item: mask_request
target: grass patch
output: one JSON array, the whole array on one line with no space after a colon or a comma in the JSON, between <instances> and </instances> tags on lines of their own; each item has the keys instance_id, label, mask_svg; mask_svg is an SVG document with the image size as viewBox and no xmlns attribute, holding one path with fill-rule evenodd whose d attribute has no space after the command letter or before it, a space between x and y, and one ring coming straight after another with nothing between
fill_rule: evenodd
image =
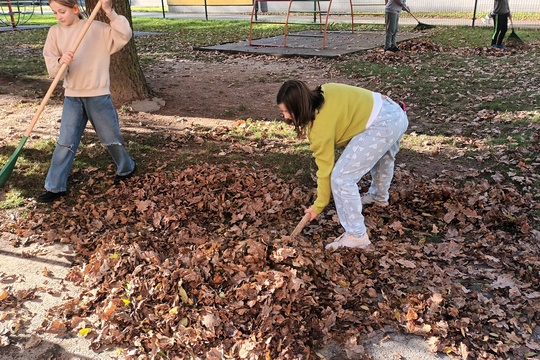
<instances>
[{"instance_id":1,"label":"grass patch","mask_svg":"<svg viewBox=\"0 0 540 360\"><path fill-rule=\"evenodd\" d=\"M131 11L134 12L162 12L163 10L166 12L168 12L168 7L166 4L166 0L164 8L160 7L131 7Z\"/></svg>"},{"instance_id":2,"label":"grass patch","mask_svg":"<svg viewBox=\"0 0 540 360\"><path fill-rule=\"evenodd\" d=\"M230 133L230 136L237 139L257 140L272 139L279 139L292 138L296 136L293 127L281 121L258 121L250 119L244 121L241 120L237 122L237 126L235 127L233 132Z\"/></svg>"},{"instance_id":3,"label":"grass patch","mask_svg":"<svg viewBox=\"0 0 540 360\"><path fill-rule=\"evenodd\" d=\"M493 27L478 27L460 26L442 27L437 27L437 31L430 32L430 40L439 45L452 48L461 48L465 47L469 48L473 47L483 47L489 45L493 31ZM540 30L538 29L522 28L515 31L519 33L519 37L527 43L528 43L540 40Z\"/></svg>"},{"instance_id":4,"label":"grass patch","mask_svg":"<svg viewBox=\"0 0 540 360\"><path fill-rule=\"evenodd\" d=\"M0 33L0 47L2 50L0 53L0 75L15 76L21 75L28 76L35 76L46 77L46 70L42 52L43 46L47 33L47 29L38 29L29 31L17 31L6 33Z\"/></svg>"},{"instance_id":5,"label":"grass patch","mask_svg":"<svg viewBox=\"0 0 540 360\"><path fill-rule=\"evenodd\" d=\"M416 17L440 19L471 19L473 15L472 7L470 12L417 12L412 11ZM512 16L515 21L523 21L521 20L531 21L540 20L540 13L536 12L512 12ZM488 13L485 11L478 11L476 15L478 21ZM409 15L404 14L405 17Z\"/></svg>"},{"instance_id":6,"label":"grass patch","mask_svg":"<svg viewBox=\"0 0 540 360\"><path fill-rule=\"evenodd\" d=\"M7 208L13 206L17 206L18 203L28 197L34 196L43 190L44 176L48 169L51 154L54 148L54 141L37 140L27 144L25 148L21 151L17 160L16 166L11 175L9 182L17 185L11 188L9 194L13 192L17 193L21 200L12 200L5 203L0 202L0 206ZM0 162L2 165L6 163L8 159L15 151L15 146L6 148L0 155Z\"/></svg>"}]
</instances>

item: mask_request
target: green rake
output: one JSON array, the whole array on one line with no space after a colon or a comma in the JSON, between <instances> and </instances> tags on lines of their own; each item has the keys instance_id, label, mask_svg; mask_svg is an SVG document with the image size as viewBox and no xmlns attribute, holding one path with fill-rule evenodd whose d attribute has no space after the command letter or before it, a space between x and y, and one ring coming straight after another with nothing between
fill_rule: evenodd
<instances>
[{"instance_id":1,"label":"green rake","mask_svg":"<svg viewBox=\"0 0 540 360\"><path fill-rule=\"evenodd\" d=\"M524 42L515 32L513 22L511 18L510 17L511 25L511 29L512 29L511 33L508 37L507 41L516 42L514 43L519 43L523 44Z\"/></svg>"}]
</instances>

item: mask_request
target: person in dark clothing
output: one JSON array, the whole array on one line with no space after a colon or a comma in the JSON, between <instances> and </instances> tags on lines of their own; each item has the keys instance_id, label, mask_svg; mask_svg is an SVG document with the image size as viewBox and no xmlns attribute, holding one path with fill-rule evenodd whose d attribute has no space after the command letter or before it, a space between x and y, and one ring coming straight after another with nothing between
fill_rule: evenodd
<instances>
[{"instance_id":1,"label":"person in dark clothing","mask_svg":"<svg viewBox=\"0 0 540 360\"><path fill-rule=\"evenodd\" d=\"M494 9L492 15L494 22L494 31L491 42L491 46L500 49L505 49L503 42L505 36L508 29L508 20L511 19L511 13L509 7L508 0L494 0Z\"/></svg>"},{"instance_id":2,"label":"person in dark clothing","mask_svg":"<svg viewBox=\"0 0 540 360\"><path fill-rule=\"evenodd\" d=\"M384 50L394 52L400 51L396 43L396 35L398 31L399 19L399 15L402 10L409 12L410 10L406 4L406 0L385 0L385 41Z\"/></svg>"}]
</instances>

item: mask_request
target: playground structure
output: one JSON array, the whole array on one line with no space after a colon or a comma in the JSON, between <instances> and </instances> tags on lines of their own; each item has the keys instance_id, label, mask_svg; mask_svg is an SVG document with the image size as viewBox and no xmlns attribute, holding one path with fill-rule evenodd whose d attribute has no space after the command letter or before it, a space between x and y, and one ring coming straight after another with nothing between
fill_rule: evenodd
<instances>
[{"instance_id":1,"label":"playground structure","mask_svg":"<svg viewBox=\"0 0 540 360\"><path fill-rule=\"evenodd\" d=\"M38 7L43 14L42 6L48 6L48 0L0 0L0 26L10 26L15 29L17 26L26 24L31 18ZM86 16L85 5L85 0L77 0L82 13Z\"/></svg>"},{"instance_id":2,"label":"playground structure","mask_svg":"<svg viewBox=\"0 0 540 360\"><path fill-rule=\"evenodd\" d=\"M351 32L354 32L355 22L355 15L361 15L362 11L367 10L368 12L384 14L384 0L340 0L337 11L332 12L332 5L335 0L166 0L171 11L181 7L203 7L206 18L208 20L208 7L234 7L238 12L240 8L251 8L249 39L249 46L278 46L287 47L287 37L322 37L322 48L326 48L327 40L327 34L331 16L347 15L351 19ZM254 27L266 24L283 25L284 31L283 44L271 44L254 41L253 35ZM301 25L312 30L307 31L291 33L289 29L290 25ZM276 14L283 16L276 20ZM274 8L269 12L270 7Z\"/></svg>"},{"instance_id":3,"label":"playground structure","mask_svg":"<svg viewBox=\"0 0 540 360\"><path fill-rule=\"evenodd\" d=\"M34 13L34 7L40 2L31 0L0 0L0 26L10 26L15 28L19 25L22 25L29 21Z\"/></svg>"},{"instance_id":4,"label":"playground structure","mask_svg":"<svg viewBox=\"0 0 540 360\"><path fill-rule=\"evenodd\" d=\"M328 19L329 19L332 0L270 0L273 1L288 1L288 6L285 19L282 21L259 19L258 10L260 2L262 8L262 3L266 9L268 0L254 0L250 19L249 46L268 46L253 41L253 28L258 24L278 24L284 26L283 46L287 46L287 40L288 36L322 37L322 48L326 47L327 37ZM289 33L289 26L293 24L319 28L319 33ZM312 14L313 18L311 22L302 22L292 21L291 15L300 13L307 14ZM313 8L309 9L301 8L295 5L301 4L305 2L313 3ZM326 8L321 8L321 2L326 3Z\"/></svg>"},{"instance_id":5,"label":"playground structure","mask_svg":"<svg viewBox=\"0 0 540 360\"><path fill-rule=\"evenodd\" d=\"M323 50L327 44L328 27L331 15L346 15L350 16L351 22L351 33L354 33L355 23L355 15L360 13L359 9L368 7L371 9L377 9L383 13L385 4L383 0L379 2L368 2L349 0L350 12L345 14L343 13L331 13L333 0L253 0L253 4L250 21L249 42L249 46L270 46L268 45L255 42L253 38L253 28L258 24L278 24L284 26L283 46L287 47L287 39L289 36L306 37L321 37ZM287 11L284 20L280 21L259 19L259 8L268 8L268 2L288 2ZM319 32L299 32L293 33L289 32L289 26L295 24L315 28ZM309 14L313 16L312 22L299 22L293 20L295 14ZM273 45L277 47L282 45ZM308 4L309 8L305 6Z\"/></svg>"}]
</instances>

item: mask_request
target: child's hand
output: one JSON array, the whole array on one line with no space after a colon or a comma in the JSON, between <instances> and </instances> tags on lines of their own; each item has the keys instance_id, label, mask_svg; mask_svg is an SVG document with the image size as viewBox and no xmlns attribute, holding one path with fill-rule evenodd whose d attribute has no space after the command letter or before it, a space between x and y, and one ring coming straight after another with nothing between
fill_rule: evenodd
<instances>
[{"instance_id":1,"label":"child's hand","mask_svg":"<svg viewBox=\"0 0 540 360\"><path fill-rule=\"evenodd\" d=\"M69 51L67 52L62 54L58 61L61 65L65 64L69 65L73 60L75 60L73 52Z\"/></svg>"},{"instance_id":2,"label":"child's hand","mask_svg":"<svg viewBox=\"0 0 540 360\"><path fill-rule=\"evenodd\" d=\"M310 214L310 221L315 220L313 219L317 218L318 215L311 207L309 208L304 211L306 214Z\"/></svg>"},{"instance_id":3,"label":"child's hand","mask_svg":"<svg viewBox=\"0 0 540 360\"><path fill-rule=\"evenodd\" d=\"M111 13L112 9L112 0L101 0L102 4L102 9L107 15Z\"/></svg>"}]
</instances>

